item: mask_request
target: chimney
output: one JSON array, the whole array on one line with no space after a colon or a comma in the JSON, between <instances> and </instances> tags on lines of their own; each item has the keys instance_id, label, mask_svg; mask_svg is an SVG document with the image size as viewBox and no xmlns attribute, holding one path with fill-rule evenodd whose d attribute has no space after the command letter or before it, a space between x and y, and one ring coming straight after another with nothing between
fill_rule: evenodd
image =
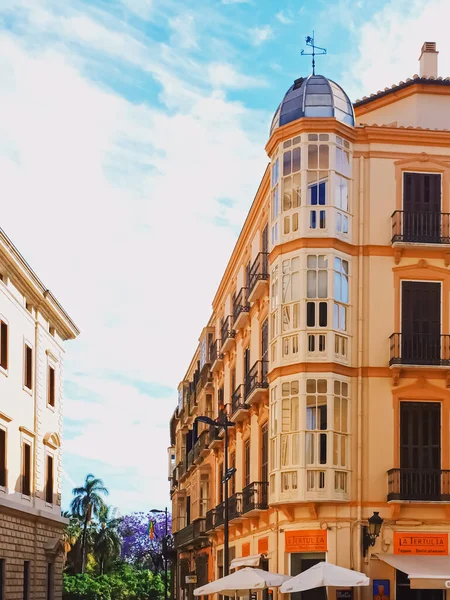
<instances>
[{"instance_id":1,"label":"chimney","mask_svg":"<svg viewBox=\"0 0 450 600\"><path fill-rule=\"evenodd\" d=\"M436 42L425 42L422 47L421 54L419 59L420 67L420 77L428 77L438 78L438 52L436 49Z\"/></svg>"}]
</instances>

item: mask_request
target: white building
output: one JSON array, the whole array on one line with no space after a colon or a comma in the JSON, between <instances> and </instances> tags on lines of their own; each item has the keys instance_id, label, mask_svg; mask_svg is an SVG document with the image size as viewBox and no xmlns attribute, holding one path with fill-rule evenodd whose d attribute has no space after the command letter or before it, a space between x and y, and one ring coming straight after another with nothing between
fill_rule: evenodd
<instances>
[{"instance_id":1,"label":"white building","mask_svg":"<svg viewBox=\"0 0 450 600\"><path fill-rule=\"evenodd\" d=\"M61 490L62 476L61 453L64 353L63 342L76 337L80 331L52 294L40 280L4 233L0 229L0 599L46 598L56 600L61 597L63 556L60 539L66 520L61 517Z\"/></svg>"}]
</instances>

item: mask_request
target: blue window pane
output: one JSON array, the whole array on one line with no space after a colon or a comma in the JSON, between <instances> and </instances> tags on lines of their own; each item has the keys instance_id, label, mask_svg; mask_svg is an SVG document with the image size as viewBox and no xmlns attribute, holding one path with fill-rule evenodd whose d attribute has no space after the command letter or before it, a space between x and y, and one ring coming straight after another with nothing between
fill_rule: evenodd
<instances>
[{"instance_id":1,"label":"blue window pane","mask_svg":"<svg viewBox=\"0 0 450 600\"><path fill-rule=\"evenodd\" d=\"M317 199L318 201L317 195L318 197L317 190L317 185L313 185L310 189L311 189L311 205L317 205Z\"/></svg>"},{"instance_id":2,"label":"blue window pane","mask_svg":"<svg viewBox=\"0 0 450 600\"><path fill-rule=\"evenodd\" d=\"M319 185L319 204L321 205L325 205L326 203L326 182L321 182Z\"/></svg>"},{"instance_id":3,"label":"blue window pane","mask_svg":"<svg viewBox=\"0 0 450 600\"><path fill-rule=\"evenodd\" d=\"M316 211L310 211L310 227L311 229L315 229L316 227Z\"/></svg>"},{"instance_id":4,"label":"blue window pane","mask_svg":"<svg viewBox=\"0 0 450 600\"><path fill-rule=\"evenodd\" d=\"M326 211L322 210L320 212L320 228L323 229L325 228L325 212Z\"/></svg>"}]
</instances>

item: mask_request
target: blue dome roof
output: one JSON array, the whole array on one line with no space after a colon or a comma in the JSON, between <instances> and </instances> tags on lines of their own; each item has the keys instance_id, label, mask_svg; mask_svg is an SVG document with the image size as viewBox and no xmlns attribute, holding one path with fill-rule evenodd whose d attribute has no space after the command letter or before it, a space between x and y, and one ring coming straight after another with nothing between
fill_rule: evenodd
<instances>
[{"instance_id":1,"label":"blue dome roof","mask_svg":"<svg viewBox=\"0 0 450 600\"><path fill-rule=\"evenodd\" d=\"M334 82L321 75L311 75L306 78L297 79L287 92L276 112L271 125L271 134L278 127L304 117L333 117L351 126L356 125L352 103L342 88Z\"/></svg>"}]
</instances>

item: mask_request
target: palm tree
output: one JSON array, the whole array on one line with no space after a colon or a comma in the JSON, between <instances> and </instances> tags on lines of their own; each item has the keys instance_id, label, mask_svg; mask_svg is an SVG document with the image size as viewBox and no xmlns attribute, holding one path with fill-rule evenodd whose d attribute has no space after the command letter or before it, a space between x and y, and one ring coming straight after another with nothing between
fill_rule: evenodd
<instances>
[{"instance_id":1,"label":"palm tree","mask_svg":"<svg viewBox=\"0 0 450 600\"><path fill-rule=\"evenodd\" d=\"M95 477L91 474L87 474L85 481L84 486L75 488L72 491L74 497L71 503L72 513L79 516L83 519L83 525L81 549L81 573L85 572L87 541L87 531L88 525L91 520L93 515L98 517L105 504L101 494L108 495L109 492L101 479Z\"/></svg>"},{"instance_id":2,"label":"palm tree","mask_svg":"<svg viewBox=\"0 0 450 600\"><path fill-rule=\"evenodd\" d=\"M100 511L97 519L98 523L98 528L95 535L94 542L94 553L98 561L100 571L100 575L104 575L105 563L108 559L115 559L120 555L121 547L121 538L118 529L121 519L118 515L116 509L109 506L104 506Z\"/></svg>"}]
</instances>

